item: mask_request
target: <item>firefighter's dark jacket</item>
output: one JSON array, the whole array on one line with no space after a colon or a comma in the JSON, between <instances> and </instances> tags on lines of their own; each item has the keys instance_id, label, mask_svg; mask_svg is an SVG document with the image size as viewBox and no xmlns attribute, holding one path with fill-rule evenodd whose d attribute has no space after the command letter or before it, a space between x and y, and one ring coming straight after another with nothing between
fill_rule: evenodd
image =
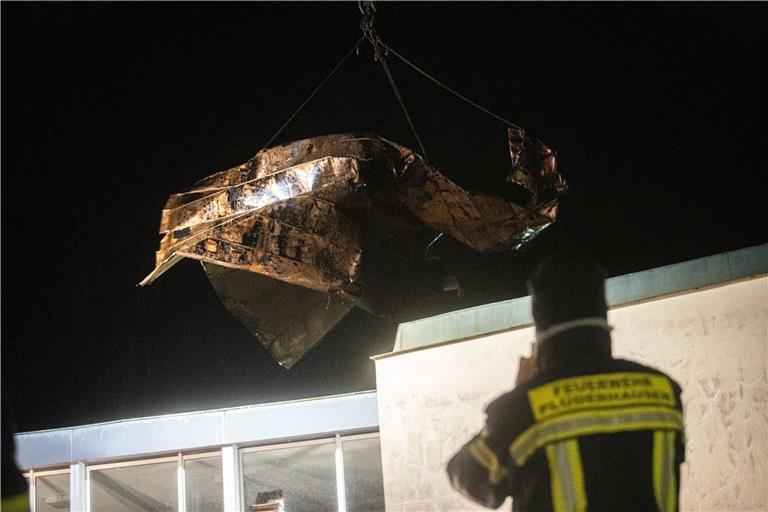
<instances>
[{"instance_id":1,"label":"firefighter's dark jacket","mask_svg":"<svg viewBox=\"0 0 768 512\"><path fill-rule=\"evenodd\" d=\"M660 371L633 362L611 357L610 334L594 329L577 329L552 339L539 349L539 372L534 378L496 399L486 408L486 427L460 450L448 464L449 477L454 488L467 497L489 508L498 508L508 496L512 496L512 510L536 512L581 510L598 511L669 511L678 510L679 468L684 458L684 434L679 385Z\"/></svg>"}]
</instances>

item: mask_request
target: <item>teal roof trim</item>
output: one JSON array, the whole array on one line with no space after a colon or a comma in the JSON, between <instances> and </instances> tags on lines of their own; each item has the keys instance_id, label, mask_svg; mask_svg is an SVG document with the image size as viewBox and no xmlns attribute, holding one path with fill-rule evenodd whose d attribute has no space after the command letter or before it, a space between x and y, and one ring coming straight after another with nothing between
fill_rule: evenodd
<instances>
[{"instance_id":1,"label":"teal roof trim","mask_svg":"<svg viewBox=\"0 0 768 512\"><path fill-rule=\"evenodd\" d=\"M606 296L608 304L612 307L662 296L715 285L768 273L768 244L751 247L611 278L606 281ZM457 311L402 324L398 327L393 352L399 352L521 327L532 324L530 295L518 298Z\"/></svg>"}]
</instances>

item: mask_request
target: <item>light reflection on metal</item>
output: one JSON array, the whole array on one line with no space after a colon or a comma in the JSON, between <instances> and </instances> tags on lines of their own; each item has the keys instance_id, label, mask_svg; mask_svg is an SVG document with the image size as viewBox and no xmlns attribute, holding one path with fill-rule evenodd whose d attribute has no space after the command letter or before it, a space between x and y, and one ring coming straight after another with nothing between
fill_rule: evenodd
<instances>
[{"instance_id":1,"label":"light reflection on metal","mask_svg":"<svg viewBox=\"0 0 768 512\"><path fill-rule=\"evenodd\" d=\"M447 234L478 251L496 251L520 248L556 219L558 199L568 188L556 169L553 150L527 137L523 131L510 128L508 134L512 168L506 179L526 196L520 205L501 196L466 192L409 149L372 134L351 133L314 137L263 150L243 165L210 176L186 192L172 195L163 209L160 228L162 237L155 270L140 283L147 285L182 258L202 260L212 284L230 312L246 326L284 367L290 367L356 305L378 314L391 314L427 296L444 276L434 276L423 254L437 232Z\"/></svg>"}]
</instances>

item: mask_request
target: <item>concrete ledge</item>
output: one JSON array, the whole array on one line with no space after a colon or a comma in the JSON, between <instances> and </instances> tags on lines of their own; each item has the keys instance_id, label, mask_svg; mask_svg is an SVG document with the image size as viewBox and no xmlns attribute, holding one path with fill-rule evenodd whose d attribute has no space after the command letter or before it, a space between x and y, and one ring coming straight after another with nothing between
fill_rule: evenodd
<instances>
[{"instance_id":1,"label":"concrete ledge","mask_svg":"<svg viewBox=\"0 0 768 512\"><path fill-rule=\"evenodd\" d=\"M324 434L350 432L379 429L376 393L371 391L336 396L235 408L123 420L98 424L16 434L17 462L22 470L67 465L74 462L92 462L131 457L138 458L187 450L233 444L262 444L274 440L309 438Z\"/></svg>"},{"instance_id":2,"label":"concrete ledge","mask_svg":"<svg viewBox=\"0 0 768 512\"><path fill-rule=\"evenodd\" d=\"M756 246L611 278L606 281L606 297L610 308L658 297L725 283L768 273L768 244ZM479 336L526 326L532 324L530 296L466 309L401 324L398 329L392 354L396 353Z\"/></svg>"}]
</instances>

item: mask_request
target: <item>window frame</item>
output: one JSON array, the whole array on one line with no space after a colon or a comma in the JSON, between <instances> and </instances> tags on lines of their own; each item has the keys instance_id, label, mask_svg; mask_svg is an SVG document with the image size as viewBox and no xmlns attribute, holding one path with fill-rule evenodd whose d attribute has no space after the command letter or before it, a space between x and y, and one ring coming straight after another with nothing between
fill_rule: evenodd
<instances>
[{"instance_id":1,"label":"window frame","mask_svg":"<svg viewBox=\"0 0 768 512\"><path fill-rule=\"evenodd\" d=\"M27 479L28 487L28 493L30 512L36 512L36 485L35 478L39 476L46 476L62 474L70 474L70 480L71 478L70 470L69 467L66 468L48 469L40 470L31 469L21 474ZM70 488L67 489L68 493L71 494L71 480L70 482Z\"/></svg>"},{"instance_id":2,"label":"window frame","mask_svg":"<svg viewBox=\"0 0 768 512\"><path fill-rule=\"evenodd\" d=\"M91 472L100 470L154 464L159 463L176 462L177 466L177 502L181 491L179 488L179 464L181 453L172 456L154 457L143 459L135 459L109 463L93 464L95 465L86 464L85 479L85 489L86 511L92 511L91 492ZM182 503L178 503L177 508L178 512L186 512L185 499L182 507ZM180 473L183 475L183 465Z\"/></svg>"},{"instance_id":3,"label":"window frame","mask_svg":"<svg viewBox=\"0 0 768 512\"><path fill-rule=\"evenodd\" d=\"M41 476L68 474L70 479L70 501L73 487L83 484L86 512L92 511L91 494L91 472L95 471L163 463L175 462L177 470L177 506L179 512L186 512L186 474L184 465L185 461L218 457L224 463L224 453L226 448L235 448L239 470L239 511L243 510L244 505L243 482L243 455L308 446L327 445L334 447L334 473L336 480L338 512L346 512L346 485L344 467L343 446L345 442L366 439L381 439L380 430L345 434L341 432L329 433L324 436L269 444L233 445L224 445L214 448L193 449L188 452L181 451L171 454L161 454L144 458L136 458L90 463L83 461L84 470L79 476L73 472L73 463L66 467L57 467L39 470L33 468L21 473L27 479L31 512L35 512L36 489L35 478ZM226 499L227 495L233 492L222 478L222 491ZM73 482L73 477L81 481Z\"/></svg>"},{"instance_id":4,"label":"window frame","mask_svg":"<svg viewBox=\"0 0 768 512\"><path fill-rule=\"evenodd\" d=\"M179 512L187 512L186 507L187 498L186 485L186 470L184 463L187 461L218 457L223 465L223 452L221 448L215 451L210 451L189 453L185 454L181 451L178 455L179 461L179 465L177 469L178 479L179 504L178 508ZM226 492L223 480L223 466L222 469L222 501Z\"/></svg>"},{"instance_id":5,"label":"window frame","mask_svg":"<svg viewBox=\"0 0 768 512\"><path fill-rule=\"evenodd\" d=\"M374 431L349 434L336 433L331 437L323 437L294 441L290 441L274 444L243 446L239 448L238 453L240 476L239 480L240 490L240 506L244 508L244 486L243 455L283 449L317 445L334 445L335 483L337 495L337 512L347 512L346 503L346 486L343 449L343 442L375 438L380 439L380 431Z\"/></svg>"}]
</instances>

